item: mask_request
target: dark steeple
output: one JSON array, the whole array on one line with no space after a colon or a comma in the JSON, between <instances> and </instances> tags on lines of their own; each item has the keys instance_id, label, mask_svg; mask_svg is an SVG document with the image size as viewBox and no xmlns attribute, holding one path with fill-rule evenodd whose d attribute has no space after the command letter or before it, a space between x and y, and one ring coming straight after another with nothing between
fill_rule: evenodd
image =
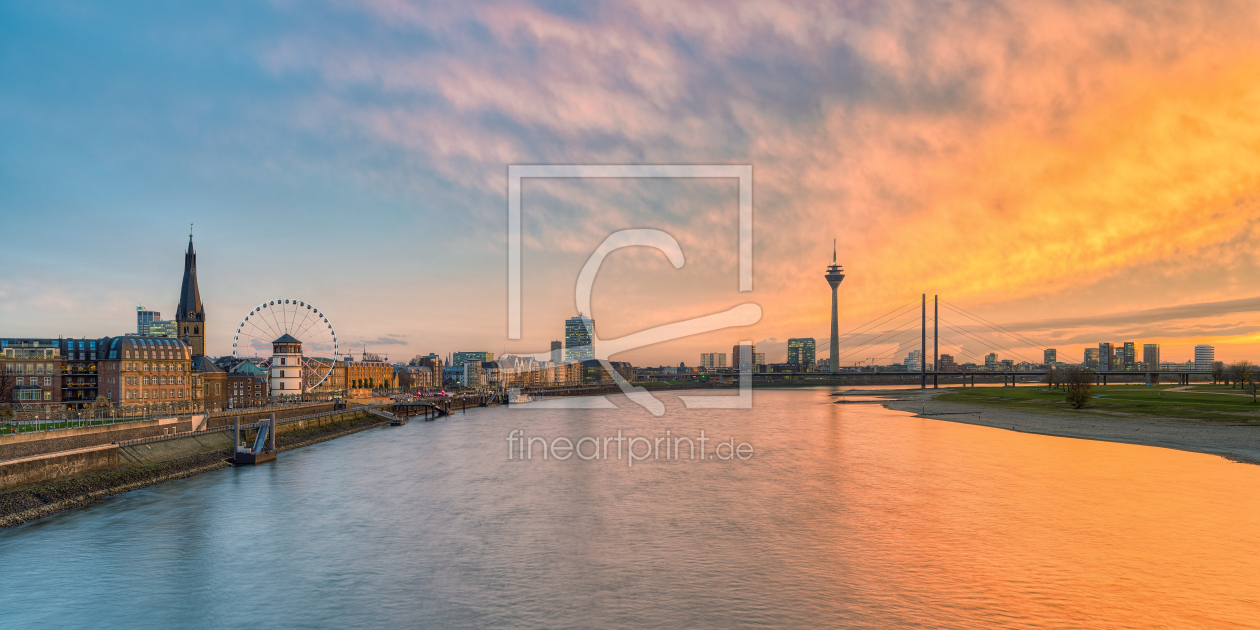
<instances>
[{"instance_id":1,"label":"dark steeple","mask_svg":"<svg viewBox=\"0 0 1260 630\"><path fill-rule=\"evenodd\" d=\"M179 337L185 340L191 348L193 356L204 356L204 333L205 315L198 289L196 256L190 232L188 248L185 257L185 264L179 304L175 318L179 326Z\"/></svg>"}]
</instances>

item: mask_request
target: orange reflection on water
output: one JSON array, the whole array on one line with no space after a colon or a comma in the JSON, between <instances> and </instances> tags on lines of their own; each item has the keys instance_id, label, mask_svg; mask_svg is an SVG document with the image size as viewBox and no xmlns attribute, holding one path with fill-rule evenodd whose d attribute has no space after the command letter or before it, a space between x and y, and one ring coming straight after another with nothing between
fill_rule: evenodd
<instances>
[{"instance_id":1,"label":"orange reflection on water","mask_svg":"<svg viewBox=\"0 0 1260 630\"><path fill-rule=\"evenodd\" d=\"M1260 467L1230 462L1219 457L1157 448L1042 436L910 416L871 405L831 405L825 415L832 438L812 475L829 480L841 506L837 554L862 553L867 574L869 601L915 613L923 624L1122 627L1257 627L1260 618ZM851 527L856 509L870 527ZM837 464L842 473L838 478L820 469Z\"/></svg>"}]
</instances>

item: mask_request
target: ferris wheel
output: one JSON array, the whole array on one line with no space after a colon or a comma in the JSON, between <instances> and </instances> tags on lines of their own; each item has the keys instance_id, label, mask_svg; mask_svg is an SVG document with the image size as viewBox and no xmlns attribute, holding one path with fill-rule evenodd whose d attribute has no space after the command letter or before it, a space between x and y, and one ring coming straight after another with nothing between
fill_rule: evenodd
<instances>
[{"instance_id":1,"label":"ferris wheel","mask_svg":"<svg viewBox=\"0 0 1260 630\"><path fill-rule=\"evenodd\" d=\"M309 392L325 382L331 373L339 354L336 333L325 314L308 302L289 299L279 299L263 302L247 313L238 326L233 341L233 357L239 359L245 359L244 352L254 356L271 356L273 342L287 334L301 342L302 346L303 378L303 391Z\"/></svg>"}]
</instances>

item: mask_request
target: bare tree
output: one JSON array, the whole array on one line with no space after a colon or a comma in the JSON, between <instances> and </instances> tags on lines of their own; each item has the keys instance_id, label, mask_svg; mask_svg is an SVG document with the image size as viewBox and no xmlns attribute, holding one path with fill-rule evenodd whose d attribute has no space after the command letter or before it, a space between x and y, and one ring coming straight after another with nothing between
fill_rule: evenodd
<instances>
[{"instance_id":1,"label":"bare tree","mask_svg":"<svg viewBox=\"0 0 1260 630\"><path fill-rule=\"evenodd\" d=\"M1224 380L1226 373L1226 368L1224 363L1220 361L1216 361L1211 364L1211 371L1213 380L1213 384L1219 384L1220 381Z\"/></svg>"},{"instance_id":2,"label":"bare tree","mask_svg":"<svg viewBox=\"0 0 1260 630\"><path fill-rule=\"evenodd\" d=\"M1091 389L1093 378L1093 372L1087 369L1078 367L1070 367L1064 376L1064 382L1066 386L1066 401L1076 409L1081 409L1087 404L1091 397Z\"/></svg>"},{"instance_id":3,"label":"bare tree","mask_svg":"<svg viewBox=\"0 0 1260 630\"><path fill-rule=\"evenodd\" d=\"M1239 387L1246 391L1255 379L1255 374L1256 370L1254 365L1246 360L1242 360L1234 365L1235 378Z\"/></svg>"},{"instance_id":4,"label":"bare tree","mask_svg":"<svg viewBox=\"0 0 1260 630\"><path fill-rule=\"evenodd\" d=\"M1046 372L1042 379L1047 385L1049 389L1053 389L1062 383L1062 376L1058 367L1051 366Z\"/></svg>"}]
</instances>

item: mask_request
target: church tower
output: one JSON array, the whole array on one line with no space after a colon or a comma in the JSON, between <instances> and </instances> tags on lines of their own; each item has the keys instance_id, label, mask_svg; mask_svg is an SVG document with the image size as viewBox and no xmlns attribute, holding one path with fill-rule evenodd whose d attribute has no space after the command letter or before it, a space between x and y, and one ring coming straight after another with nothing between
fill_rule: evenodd
<instances>
[{"instance_id":1,"label":"church tower","mask_svg":"<svg viewBox=\"0 0 1260 630\"><path fill-rule=\"evenodd\" d=\"M190 231L188 248L185 257L185 265L180 299L175 319L179 328L178 336L190 347L192 356L205 356L205 314L198 290L196 256Z\"/></svg>"}]
</instances>

